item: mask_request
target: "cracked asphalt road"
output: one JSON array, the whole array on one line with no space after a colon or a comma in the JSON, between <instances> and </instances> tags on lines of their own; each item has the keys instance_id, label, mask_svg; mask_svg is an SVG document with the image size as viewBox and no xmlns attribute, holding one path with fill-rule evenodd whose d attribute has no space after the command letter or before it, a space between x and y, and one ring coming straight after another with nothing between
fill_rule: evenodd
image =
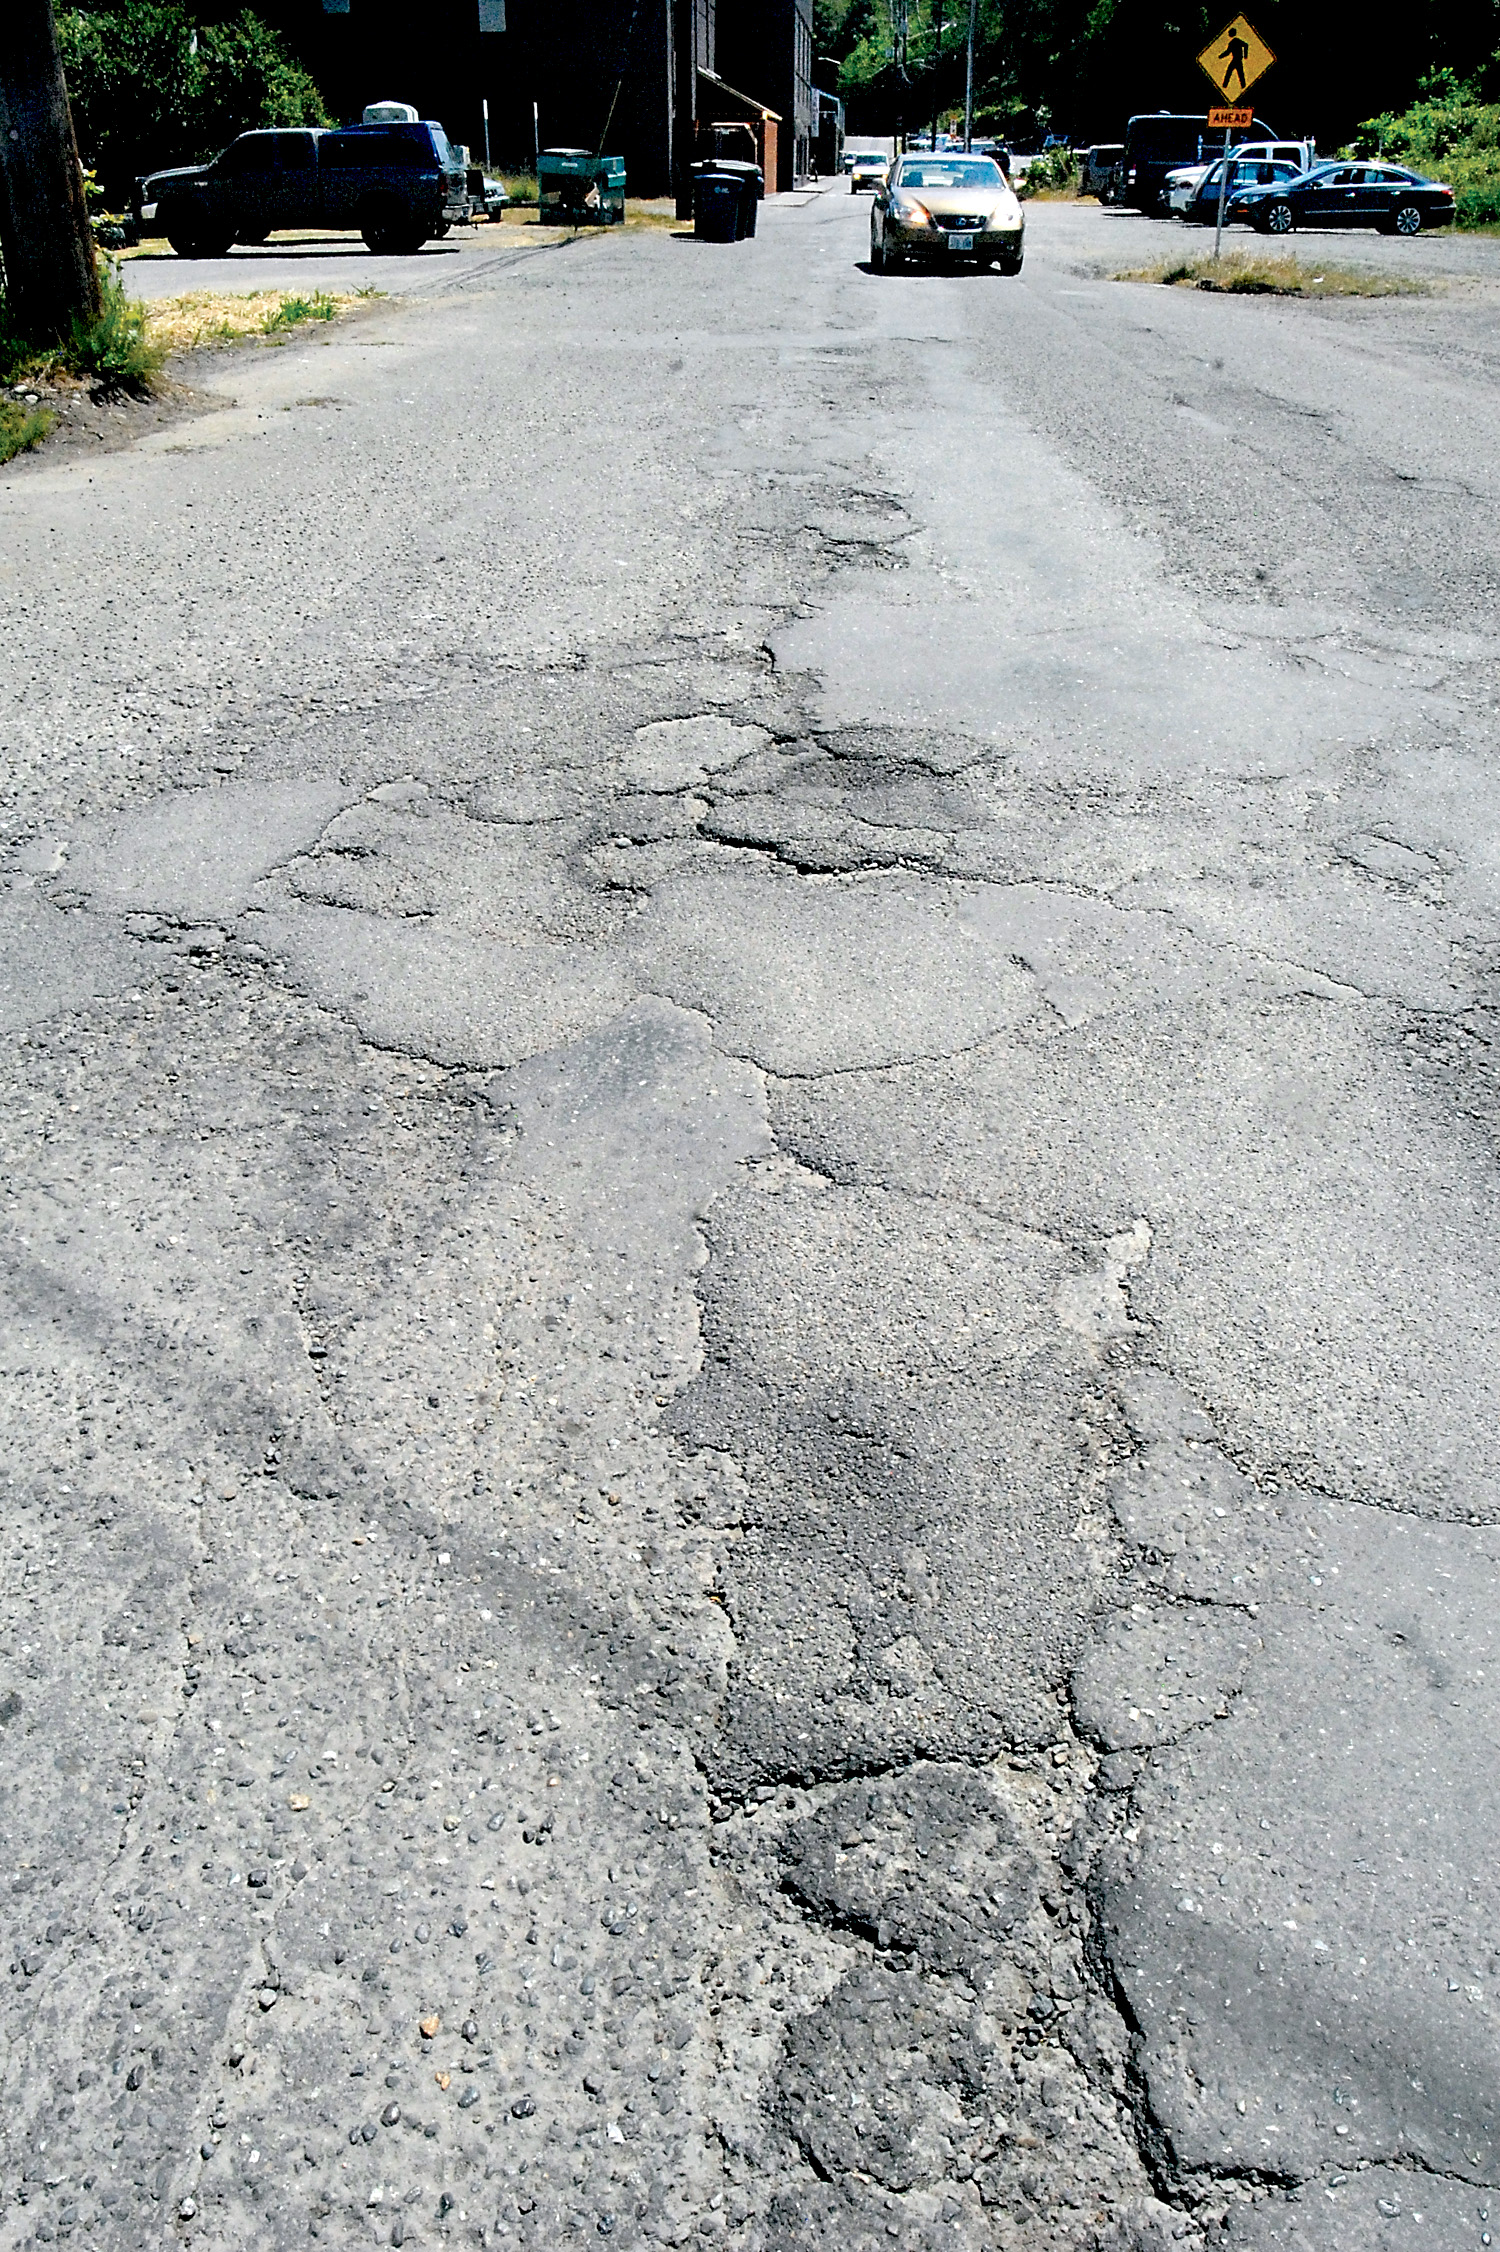
<instances>
[{"instance_id":1,"label":"cracked asphalt road","mask_svg":"<svg viewBox=\"0 0 1500 2252\"><path fill-rule=\"evenodd\" d=\"M1485 2244L1500 2222L1495 1401L1500 483L1494 245L1355 245L1452 276L1435 297L1300 306L1116 287L1100 277L1151 230L1040 205L1023 281L864 275L865 206L838 192L771 204L751 245L604 237L507 263L465 258L323 338L215 363L216 409L105 458L13 463L0 490L3 1099L4 1921L0 2246L610 2243L1005 2252L1376 2252Z\"/></svg>"}]
</instances>

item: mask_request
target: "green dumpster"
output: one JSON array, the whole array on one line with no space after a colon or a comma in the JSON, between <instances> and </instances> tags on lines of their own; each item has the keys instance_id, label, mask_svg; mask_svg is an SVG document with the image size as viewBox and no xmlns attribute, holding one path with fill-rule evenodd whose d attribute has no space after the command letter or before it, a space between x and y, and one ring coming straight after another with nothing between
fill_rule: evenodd
<instances>
[{"instance_id":1,"label":"green dumpster","mask_svg":"<svg viewBox=\"0 0 1500 2252\"><path fill-rule=\"evenodd\" d=\"M572 226L621 224L625 218L625 163L622 157L602 156L578 149L552 149L541 152L537 170L540 222Z\"/></svg>"}]
</instances>

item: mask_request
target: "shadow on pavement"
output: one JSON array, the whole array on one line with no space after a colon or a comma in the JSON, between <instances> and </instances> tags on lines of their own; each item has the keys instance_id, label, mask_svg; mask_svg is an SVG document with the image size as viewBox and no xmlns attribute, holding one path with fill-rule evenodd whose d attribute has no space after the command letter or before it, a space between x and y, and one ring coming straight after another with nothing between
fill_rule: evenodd
<instances>
[{"instance_id":1,"label":"shadow on pavement","mask_svg":"<svg viewBox=\"0 0 1500 2252\"><path fill-rule=\"evenodd\" d=\"M229 264L283 258L294 264L312 259L354 258L367 259L381 256L356 239L315 239L279 241L262 244L236 244L214 264ZM185 261L175 250L138 251L129 263L147 265L161 263L205 263L202 252ZM453 256L460 254L461 244L446 242L429 242L416 251L398 254L407 257Z\"/></svg>"}]
</instances>

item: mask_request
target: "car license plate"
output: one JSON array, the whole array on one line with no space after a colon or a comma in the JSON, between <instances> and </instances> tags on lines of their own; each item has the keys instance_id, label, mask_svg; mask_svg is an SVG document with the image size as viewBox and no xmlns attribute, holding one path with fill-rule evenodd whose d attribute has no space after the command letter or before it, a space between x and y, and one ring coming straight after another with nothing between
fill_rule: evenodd
<instances>
[{"instance_id":1,"label":"car license plate","mask_svg":"<svg viewBox=\"0 0 1500 2252\"><path fill-rule=\"evenodd\" d=\"M975 237L969 233L950 233L948 237L949 247L956 251L970 251L974 248Z\"/></svg>"}]
</instances>

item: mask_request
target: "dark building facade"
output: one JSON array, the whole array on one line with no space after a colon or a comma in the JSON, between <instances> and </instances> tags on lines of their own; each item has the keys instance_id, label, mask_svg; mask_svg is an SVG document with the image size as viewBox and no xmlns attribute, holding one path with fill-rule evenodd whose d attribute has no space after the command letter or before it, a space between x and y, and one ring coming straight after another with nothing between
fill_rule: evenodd
<instances>
[{"instance_id":1,"label":"dark building facade","mask_svg":"<svg viewBox=\"0 0 1500 2252\"><path fill-rule=\"evenodd\" d=\"M491 157L500 169L529 167L536 147L580 147L624 156L631 195L662 195L681 185L693 158L697 124L722 107L709 73L778 116L775 193L809 174L817 129L816 97L812 89L812 0L425 0L420 9L409 0L257 0L260 13L286 32L340 119L356 118L368 103L382 99L408 101L479 158L484 148L483 102L488 101Z\"/></svg>"},{"instance_id":2,"label":"dark building facade","mask_svg":"<svg viewBox=\"0 0 1500 2252\"><path fill-rule=\"evenodd\" d=\"M785 192L811 175L818 127L817 99L813 86L813 0L718 0L716 30L717 73L721 78L778 114L778 174L773 191Z\"/></svg>"}]
</instances>

